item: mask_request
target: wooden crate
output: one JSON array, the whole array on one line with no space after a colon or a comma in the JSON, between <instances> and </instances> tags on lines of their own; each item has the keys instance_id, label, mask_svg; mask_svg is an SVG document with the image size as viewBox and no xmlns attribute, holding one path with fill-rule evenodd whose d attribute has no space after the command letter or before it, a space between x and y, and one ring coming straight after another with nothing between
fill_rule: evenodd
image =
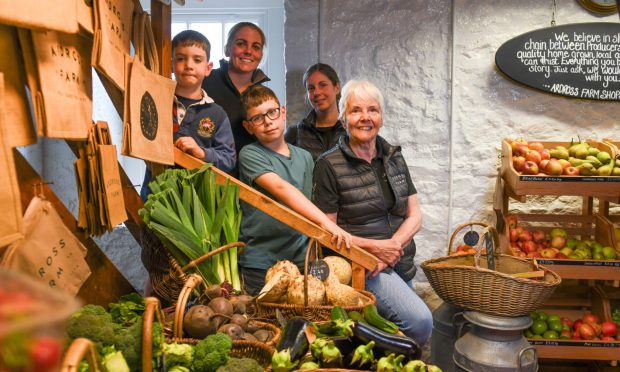
<instances>
[{"instance_id":1,"label":"wooden crate","mask_svg":"<svg viewBox=\"0 0 620 372\"><path fill-rule=\"evenodd\" d=\"M529 343L537 348L538 358L545 359L599 360L610 361L620 360L620 342L572 340L558 340L528 339ZM557 289L541 310L551 314L556 314L562 317L567 317L573 321L582 317L585 312L591 312L603 320L610 319L605 317L606 300L594 287L580 286L565 286Z\"/></svg>"},{"instance_id":2,"label":"wooden crate","mask_svg":"<svg viewBox=\"0 0 620 372\"><path fill-rule=\"evenodd\" d=\"M553 227L560 227L566 230L569 236L574 236L583 239L594 239L605 246L611 246L615 248L616 252L620 257L620 246L616 245L612 237L611 223L605 217L598 215L561 215L539 214L522 214L514 213L505 216L504 230L501 232L500 241L502 252L513 255L509 240L509 229L507 219L512 216L516 216L518 225L531 229L540 229L548 233ZM580 260L536 258L537 262L560 275L564 279L620 280L620 260L607 261L603 260Z\"/></svg>"},{"instance_id":3,"label":"wooden crate","mask_svg":"<svg viewBox=\"0 0 620 372\"><path fill-rule=\"evenodd\" d=\"M521 175L514 168L512 164L512 149L509 140L505 139L502 143L502 157L501 174L507 185L515 195L569 195L603 197L614 199L620 197L620 177L584 176L555 176ZM609 152L612 157L616 155L616 147L606 142L590 141L591 146ZM546 149L554 148L559 145L569 148L570 142L542 142Z\"/></svg>"}]
</instances>

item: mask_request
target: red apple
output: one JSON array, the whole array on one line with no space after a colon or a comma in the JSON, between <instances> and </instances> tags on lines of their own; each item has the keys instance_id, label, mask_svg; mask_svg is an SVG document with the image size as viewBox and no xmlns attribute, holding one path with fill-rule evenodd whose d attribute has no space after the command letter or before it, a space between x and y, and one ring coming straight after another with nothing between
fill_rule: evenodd
<instances>
[{"instance_id":1,"label":"red apple","mask_svg":"<svg viewBox=\"0 0 620 372\"><path fill-rule=\"evenodd\" d=\"M543 144L540 142L530 142L528 145L529 149L534 150L540 152L544 150L545 149Z\"/></svg>"},{"instance_id":2,"label":"red apple","mask_svg":"<svg viewBox=\"0 0 620 372\"><path fill-rule=\"evenodd\" d=\"M578 330L579 326L583 323L583 320L581 319L577 319L573 324L573 328L574 330Z\"/></svg>"},{"instance_id":3,"label":"red apple","mask_svg":"<svg viewBox=\"0 0 620 372\"><path fill-rule=\"evenodd\" d=\"M562 165L558 160L554 159L550 159L545 168L544 169L545 173L549 175L561 175L563 169Z\"/></svg>"},{"instance_id":4,"label":"red apple","mask_svg":"<svg viewBox=\"0 0 620 372\"><path fill-rule=\"evenodd\" d=\"M540 252L536 251L532 252L527 253L526 257L531 258L540 258L541 256Z\"/></svg>"},{"instance_id":5,"label":"red apple","mask_svg":"<svg viewBox=\"0 0 620 372\"><path fill-rule=\"evenodd\" d=\"M571 166L571 164L568 160L564 159L558 159L557 161L561 164L563 169Z\"/></svg>"},{"instance_id":6,"label":"red apple","mask_svg":"<svg viewBox=\"0 0 620 372\"><path fill-rule=\"evenodd\" d=\"M535 162L531 161L526 161L523 167L522 172L527 175L537 175L539 172L539 168L537 164Z\"/></svg>"},{"instance_id":7,"label":"red apple","mask_svg":"<svg viewBox=\"0 0 620 372\"><path fill-rule=\"evenodd\" d=\"M561 253L557 253L555 258L560 259L569 259L567 258L569 257L564 254L560 252Z\"/></svg>"},{"instance_id":8,"label":"red apple","mask_svg":"<svg viewBox=\"0 0 620 372\"><path fill-rule=\"evenodd\" d=\"M602 334L607 337L612 337L617 335L617 331L618 331L616 322L611 321L607 321L602 323L601 328L602 326Z\"/></svg>"},{"instance_id":9,"label":"red apple","mask_svg":"<svg viewBox=\"0 0 620 372\"><path fill-rule=\"evenodd\" d=\"M534 230L532 234L532 237L535 242L540 243L544 241L546 236L545 232L543 230L537 229L538 230Z\"/></svg>"},{"instance_id":10,"label":"red apple","mask_svg":"<svg viewBox=\"0 0 620 372\"><path fill-rule=\"evenodd\" d=\"M518 231L515 229L509 229L509 240L512 242L514 242L518 240Z\"/></svg>"},{"instance_id":11,"label":"red apple","mask_svg":"<svg viewBox=\"0 0 620 372\"><path fill-rule=\"evenodd\" d=\"M542 160L541 155L538 151L530 150L525 154L525 158L527 161L531 161L537 164L539 164L541 160Z\"/></svg>"},{"instance_id":12,"label":"red apple","mask_svg":"<svg viewBox=\"0 0 620 372\"><path fill-rule=\"evenodd\" d=\"M545 248L540 251L540 253L541 257L546 258L554 258L556 257L556 253L551 249L549 248Z\"/></svg>"},{"instance_id":13,"label":"red apple","mask_svg":"<svg viewBox=\"0 0 620 372\"><path fill-rule=\"evenodd\" d=\"M556 249L561 249L565 247L566 245L566 238L562 236L556 236L551 239L551 247L558 248Z\"/></svg>"},{"instance_id":14,"label":"red apple","mask_svg":"<svg viewBox=\"0 0 620 372\"><path fill-rule=\"evenodd\" d=\"M517 217L513 215L511 215L506 217L507 224L510 229L515 229L517 226Z\"/></svg>"},{"instance_id":15,"label":"red apple","mask_svg":"<svg viewBox=\"0 0 620 372\"><path fill-rule=\"evenodd\" d=\"M604 341L613 342L617 340L613 337L609 336L605 336L601 338L601 341Z\"/></svg>"},{"instance_id":16,"label":"red apple","mask_svg":"<svg viewBox=\"0 0 620 372\"><path fill-rule=\"evenodd\" d=\"M530 240L523 242L522 250L526 253L533 252L537 250L537 248L534 242Z\"/></svg>"},{"instance_id":17,"label":"red apple","mask_svg":"<svg viewBox=\"0 0 620 372\"><path fill-rule=\"evenodd\" d=\"M517 257L524 258L526 257L526 253L524 251L518 250L515 255Z\"/></svg>"},{"instance_id":18,"label":"red apple","mask_svg":"<svg viewBox=\"0 0 620 372\"><path fill-rule=\"evenodd\" d=\"M532 240L532 235L530 231L526 229L522 229L518 236L520 241L528 241Z\"/></svg>"},{"instance_id":19,"label":"red apple","mask_svg":"<svg viewBox=\"0 0 620 372\"><path fill-rule=\"evenodd\" d=\"M526 152L529 151L528 143L525 140L521 139L512 141L511 146L513 154L514 155L525 155Z\"/></svg>"},{"instance_id":20,"label":"red apple","mask_svg":"<svg viewBox=\"0 0 620 372\"><path fill-rule=\"evenodd\" d=\"M550 160L548 159L544 159L540 161L539 166L539 170L542 169L544 170Z\"/></svg>"},{"instance_id":21,"label":"red apple","mask_svg":"<svg viewBox=\"0 0 620 372\"><path fill-rule=\"evenodd\" d=\"M562 317L561 319L562 323L566 325L570 328L572 329L573 327L573 323L570 319L566 317Z\"/></svg>"},{"instance_id":22,"label":"red apple","mask_svg":"<svg viewBox=\"0 0 620 372\"><path fill-rule=\"evenodd\" d=\"M550 155L548 150L546 149L542 150L544 151L540 151L542 161L543 160L548 160L550 159Z\"/></svg>"},{"instance_id":23,"label":"red apple","mask_svg":"<svg viewBox=\"0 0 620 372\"><path fill-rule=\"evenodd\" d=\"M519 172L522 171L524 165L526 161L526 159L522 156L513 156L512 163L513 161L513 166L515 169L515 170Z\"/></svg>"},{"instance_id":24,"label":"red apple","mask_svg":"<svg viewBox=\"0 0 620 372\"><path fill-rule=\"evenodd\" d=\"M582 317L583 322L589 324L596 324L600 321L598 316L594 314L590 313L584 313Z\"/></svg>"},{"instance_id":25,"label":"red apple","mask_svg":"<svg viewBox=\"0 0 620 372\"><path fill-rule=\"evenodd\" d=\"M593 327L589 324L584 323L579 326L578 331L581 338L585 340L591 340L595 338L596 337L596 333Z\"/></svg>"},{"instance_id":26,"label":"red apple","mask_svg":"<svg viewBox=\"0 0 620 372\"><path fill-rule=\"evenodd\" d=\"M582 340L581 336L580 335L578 330L575 330L572 334L571 339L574 340Z\"/></svg>"},{"instance_id":27,"label":"red apple","mask_svg":"<svg viewBox=\"0 0 620 372\"><path fill-rule=\"evenodd\" d=\"M563 175L572 176L578 176L579 174L579 169L575 167L571 166L564 168L563 173Z\"/></svg>"}]
</instances>

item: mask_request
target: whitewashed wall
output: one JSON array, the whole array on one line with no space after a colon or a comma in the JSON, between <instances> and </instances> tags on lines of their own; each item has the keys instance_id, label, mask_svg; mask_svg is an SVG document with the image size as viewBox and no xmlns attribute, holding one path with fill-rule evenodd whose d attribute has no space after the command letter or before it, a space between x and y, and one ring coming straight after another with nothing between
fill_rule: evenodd
<instances>
[{"instance_id":1,"label":"whitewashed wall","mask_svg":"<svg viewBox=\"0 0 620 372\"><path fill-rule=\"evenodd\" d=\"M529 31L550 26L552 16L551 1L519 0L481 0L391 1L349 0L331 1L285 0L286 22L285 26L288 118L291 123L302 117L308 109L304 104L301 77L306 67L318 61L330 64L338 71L343 82L353 78L368 78L380 87L386 98L385 123L381 135L402 147L420 196L424 217L423 228L416 238L418 245L417 262L446 253L448 236L458 224L474 219L492 221L492 202L501 140L506 137L523 137L528 140L567 141L578 136L584 138L620 137L620 103L571 99L544 93L518 84L503 76L494 65L495 51L507 40ZM603 17L590 14L575 1L557 0L556 24L587 22L619 22L618 14ZM564 197L560 198L539 197L528 199L528 204L519 207L567 212L579 207L577 198ZM419 272L417 280L424 281L423 273Z\"/></svg>"}]
</instances>

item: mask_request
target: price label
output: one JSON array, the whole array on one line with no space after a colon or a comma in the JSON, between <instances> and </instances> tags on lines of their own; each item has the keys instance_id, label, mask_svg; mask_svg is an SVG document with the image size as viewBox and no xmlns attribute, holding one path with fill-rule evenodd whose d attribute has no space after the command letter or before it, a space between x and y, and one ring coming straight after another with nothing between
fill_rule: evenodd
<instances>
[{"instance_id":1,"label":"price label","mask_svg":"<svg viewBox=\"0 0 620 372\"><path fill-rule=\"evenodd\" d=\"M329 267L324 260L319 259L310 263L308 270L309 274L314 276L323 281L328 277L330 272Z\"/></svg>"}]
</instances>

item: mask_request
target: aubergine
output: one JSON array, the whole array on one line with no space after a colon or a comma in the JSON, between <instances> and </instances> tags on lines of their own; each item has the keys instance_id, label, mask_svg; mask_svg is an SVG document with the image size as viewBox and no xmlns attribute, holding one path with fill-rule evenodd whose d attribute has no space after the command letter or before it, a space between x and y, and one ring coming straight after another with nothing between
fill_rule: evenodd
<instances>
[{"instance_id":1,"label":"aubergine","mask_svg":"<svg viewBox=\"0 0 620 372\"><path fill-rule=\"evenodd\" d=\"M354 337L364 343L374 341L376 353L375 354L377 358L385 353L392 353L404 355L406 360L411 360L420 359L421 355L421 349L417 342L409 337L388 333L372 326L358 321L354 321L352 326Z\"/></svg>"},{"instance_id":2,"label":"aubergine","mask_svg":"<svg viewBox=\"0 0 620 372\"><path fill-rule=\"evenodd\" d=\"M286 349L290 349L291 361L299 361L306 354L309 348L309 343L305 331L306 329L311 323L307 320L301 317L294 317L287 322L280 336L280 340L276 346L276 350L281 351Z\"/></svg>"}]
</instances>

